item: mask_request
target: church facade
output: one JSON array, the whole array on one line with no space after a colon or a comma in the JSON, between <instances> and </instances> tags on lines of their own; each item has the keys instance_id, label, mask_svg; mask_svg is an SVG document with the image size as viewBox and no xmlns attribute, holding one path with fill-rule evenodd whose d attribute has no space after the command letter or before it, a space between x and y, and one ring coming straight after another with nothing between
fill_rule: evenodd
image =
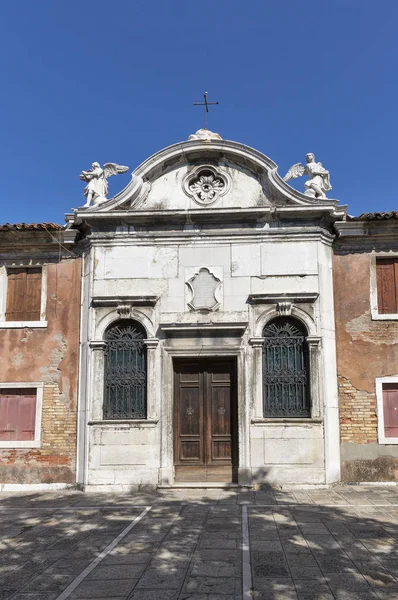
<instances>
[{"instance_id":1,"label":"church facade","mask_svg":"<svg viewBox=\"0 0 398 600\"><path fill-rule=\"evenodd\" d=\"M112 487L190 485L218 483L248 485L267 482L281 484L329 484L340 480L339 412L332 268L335 225L346 220L346 208L336 201L300 194L281 179L273 162L263 154L240 143L225 141L212 134L167 147L136 168L130 184L112 200L68 214L69 226L81 231L83 305L81 313L77 458L77 482L88 489Z\"/></svg>"}]
</instances>

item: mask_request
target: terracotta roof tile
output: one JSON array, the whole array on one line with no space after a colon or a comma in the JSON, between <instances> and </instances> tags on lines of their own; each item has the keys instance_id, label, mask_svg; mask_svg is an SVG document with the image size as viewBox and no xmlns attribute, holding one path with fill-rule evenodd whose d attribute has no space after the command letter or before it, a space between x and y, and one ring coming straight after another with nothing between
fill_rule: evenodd
<instances>
[{"instance_id":1,"label":"terracotta roof tile","mask_svg":"<svg viewBox=\"0 0 398 600\"><path fill-rule=\"evenodd\" d=\"M0 223L0 231L4 231L19 230L23 231L46 230L53 231L57 230L61 230L65 227L55 223L31 223L29 224L25 223L21 223L13 224L7 223L2 225Z\"/></svg>"},{"instance_id":2,"label":"terracotta roof tile","mask_svg":"<svg viewBox=\"0 0 398 600\"><path fill-rule=\"evenodd\" d=\"M348 215L347 220L352 221L375 220L398 219L398 211L391 211L389 212L383 212L363 213L357 217L349 216Z\"/></svg>"}]
</instances>

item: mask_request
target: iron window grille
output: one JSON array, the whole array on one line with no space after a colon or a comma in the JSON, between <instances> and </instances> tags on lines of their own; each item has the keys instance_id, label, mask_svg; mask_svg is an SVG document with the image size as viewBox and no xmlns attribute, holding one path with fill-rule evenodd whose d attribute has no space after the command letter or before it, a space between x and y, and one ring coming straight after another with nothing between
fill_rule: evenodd
<instances>
[{"instance_id":1,"label":"iron window grille","mask_svg":"<svg viewBox=\"0 0 398 600\"><path fill-rule=\"evenodd\" d=\"M144 342L146 335L144 328L136 321L120 321L106 332L105 339L105 361L104 372L105 376L104 395L104 419L145 419L147 415L147 354Z\"/></svg>"},{"instance_id":2,"label":"iron window grille","mask_svg":"<svg viewBox=\"0 0 398 600\"><path fill-rule=\"evenodd\" d=\"M294 318L285 318L281 317L273 320L265 326L263 334L264 339L263 352L263 395L264 417L274 417L278 418L291 417L310 417L310 406L308 364L308 347L306 341L307 332L302 324Z\"/></svg>"}]
</instances>

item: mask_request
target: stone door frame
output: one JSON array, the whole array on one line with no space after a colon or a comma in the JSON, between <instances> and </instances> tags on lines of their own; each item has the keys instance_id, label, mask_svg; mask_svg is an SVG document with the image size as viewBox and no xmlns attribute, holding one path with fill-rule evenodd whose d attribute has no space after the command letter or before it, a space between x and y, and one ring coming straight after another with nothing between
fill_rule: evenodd
<instances>
[{"instance_id":1,"label":"stone door frame","mask_svg":"<svg viewBox=\"0 0 398 600\"><path fill-rule=\"evenodd\" d=\"M174 457L175 479L181 482L196 481L201 482L223 482L230 483L235 482L237 475L238 445L237 427L236 358L232 357L217 358L211 357L185 359L177 358L173 359L174 377L173 411L174 415ZM196 443L198 454L193 458L181 457L181 446L187 438L182 430L185 424L186 412L182 409L184 400L183 391L185 387L198 389L197 404L197 412L192 408L190 414L196 415L197 420L192 422L196 432L188 434L188 441ZM214 433L214 406L220 399L213 395L215 389L229 390L222 397L222 410L227 413L227 421L222 424L225 428L222 433ZM214 456L213 441L222 446L226 443L230 446L230 457ZM198 376L196 380L188 382L181 379L181 370L188 369L189 374ZM213 381L213 375L219 373L220 367L222 373L227 374L227 379ZM229 409L225 410L225 401Z\"/></svg>"},{"instance_id":2,"label":"stone door frame","mask_svg":"<svg viewBox=\"0 0 398 600\"><path fill-rule=\"evenodd\" d=\"M240 347L210 346L201 348L199 353L197 347L192 348L187 341L184 347L177 348L164 345L161 352L162 374L161 430L161 443L159 481L159 486L170 486L174 484L174 430L173 426L174 406L174 368L173 359L212 358L217 359L236 357L236 362L237 429L238 459L238 485L251 485L250 468L250 407L247 401L247 379L245 371L246 364L244 348Z\"/></svg>"}]
</instances>

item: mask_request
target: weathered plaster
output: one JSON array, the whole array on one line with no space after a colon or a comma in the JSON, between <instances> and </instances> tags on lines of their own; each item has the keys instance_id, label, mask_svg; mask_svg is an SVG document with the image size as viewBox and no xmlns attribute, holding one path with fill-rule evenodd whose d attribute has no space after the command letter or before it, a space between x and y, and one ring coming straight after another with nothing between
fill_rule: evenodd
<instances>
[{"instance_id":1,"label":"weathered plaster","mask_svg":"<svg viewBox=\"0 0 398 600\"><path fill-rule=\"evenodd\" d=\"M395 345L398 341L398 326L394 323L380 323L371 320L371 313L368 309L364 314L354 318L346 323L346 330L352 337L352 339L378 345Z\"/></svg>"},{"instance_id":2,"label":"weathered plaster","mask_svg":"<svg viewBox=\"0 0 398 600\"><path fill-rule=\"evenodd\" d=\"M397 372L398 358L398 322L372 321L370 310L370 253L335 254L333 258L334 290L335 303L337 354L338 374L348 378L355 388L369 392L374 394L376 377L392 375Z\"/></svg>"},{"instance_id":3,"label":"weathered plaster","mask_svg":"<svg viewBox=\"0 0 398 600\"><path fill-rule=\"evenodd\" d=\"M72 259L47 265L47 279L48 297L46 305L46 327L38 329L22 328L0 328L0 382L43 382L42 440L40 448L30 449L0 449L0 477L2 482L13 483L73 483L75 475L77 388L78 368L81 275L79 259Z\"/></svg>"},{"instance_id":4,"label":"weathered plaster","mask_svg":"<svg viewBox=\"0 0 398 600\"><path fill-rule=\"evenodd\" d=\"M398 368L398 325L397 321L379 320L372 320L371 309L371 262L372 251L377 245L374 240L372 248L367 250L345 251L342 241L333 259L336 331L337 365L340 384L339 389L340 402L342 479L346 481L392 481L397 479L398 472L397 465L398 455L396 446L379 444L377 433L378 413L376 405L376 378L396 376Z\"/></svg>"}]
</instances>

